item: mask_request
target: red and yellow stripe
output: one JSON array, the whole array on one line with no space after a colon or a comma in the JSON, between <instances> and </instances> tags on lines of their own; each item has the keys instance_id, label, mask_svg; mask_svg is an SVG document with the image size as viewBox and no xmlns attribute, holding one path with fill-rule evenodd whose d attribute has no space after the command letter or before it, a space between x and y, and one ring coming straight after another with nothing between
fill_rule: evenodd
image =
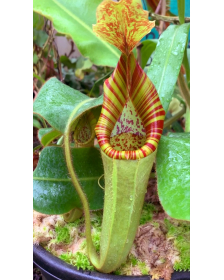
<instances>
[{"instance_id":1,"label":"red and yellow stripe","mask_svg":"<svg viewBox=\"0 0 224 280\"><path fill-rule=\"evenodd\" d=\"M135 58L133 52L128 56L122 54L120 59L111 77L104 82L104 99L101 114L95 129L96 135L100 146L103 152L107 154L110 157L118 159L136 159L145 157L154 151L155 151L162 133L165 113L156 90L153 84L141 68ZM126 104L130 99L135 109L142 121L146 132L146 140L144 145L140 149L133 151L120 151L116 150L111 146L110 141L111 133Z\"/></svg>"},{"instance_id":2,"label":"red and yellow stripe","mask_svg":"<svg viewBox=\"0 0 224 280\"><path fill-rule=\"evenodd\" d=\"M120 0L119 2L115 2L111 0L105 0L97 7L97 24L93 26L93 31L99 36L103 39L115 46L123 53L128 55L142 38L151 31L151 30L155 25L155 21L148 21L148 11L143 10L142 7L141 0Z\"/></svg>"}]
</instances>

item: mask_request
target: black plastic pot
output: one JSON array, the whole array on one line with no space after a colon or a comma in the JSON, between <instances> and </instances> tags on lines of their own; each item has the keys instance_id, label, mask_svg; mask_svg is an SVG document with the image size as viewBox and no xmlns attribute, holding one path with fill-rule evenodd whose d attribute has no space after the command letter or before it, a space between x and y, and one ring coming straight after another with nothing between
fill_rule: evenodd
<instances>
[{"instance_id":1,"label":"black plastic pot","mask_svg":"<svg viewBox=\"0 0 224 280\"><path fill-rule=\"evenodd\" d=\"M75 267L68 264L58 258L54 256L43 248L44 247L33 245L33 261L36 266L40 269L44 280L151 280L151 277L147 276L122 276L110 274L105 274L97 272L78 270ZM171 280L190 280L190 272L173 272Z\"/></svg>"}]
</instances>

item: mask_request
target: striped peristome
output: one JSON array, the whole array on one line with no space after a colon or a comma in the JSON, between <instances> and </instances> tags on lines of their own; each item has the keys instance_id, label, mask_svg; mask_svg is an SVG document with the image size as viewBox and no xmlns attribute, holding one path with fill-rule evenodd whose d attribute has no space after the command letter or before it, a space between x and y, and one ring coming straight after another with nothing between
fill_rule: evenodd
<instances>
[{"instance_id":1,"label":"striped peristome","mask_svg":"<svg viewBox=\"0 0 224 280\"><path fill-rule=\"evenodd\" d=\"M101 114L95 129L98 141L102 151L110 157L118 159L136 159L145 157L156 150L160 138L162 133L163 125L165 114L156 90L154 86L137 62L132 52L129 56L122 54L118 63L111 77L104 82L104 99ZM132 102L144 125L146 136L145 144L139 149L134 151L117 151L111 146L110 141L111 133L124 107L128 100ZM127 72L131 73L129 83L127 87Z\"/></svg>"},{"instance_id":2,"label":"striped peristome","mask_svg":"<svg viewBox=\"0 0 224 280\"><path fill-rule=\"evenodd\" d=\"M99 7L97 18L97 24L93 27L96 34L114 45L122 51L120 59L111 77L106 80L104 84L104 98L100 117L95 128L97 139L102 151L108 156L115 159L129 159L133 160L143 158L154 152L156 149L162 133L165 113L155 87L136 60L132 51L140 39L150 32L155 23L148 20L148 15L140 7L140 0L121 0L119 4L110 0L104 0ZM112 132L123 111L131 103L135 110L134 114L138 115L144 128L144 132L139 135L129 134L124 131L120 133L120 138L127 137L121 141L127 143L129 138L131 142L135 141L142 145L131 145L137 149L130 149L130 145L123 146L123 150L115 147L113 143L119 141L119 137L112 137ZM131 7L130 4L134 5L135 9L135 17L130 16ZM121 24L122 21L126 24Z\"/></svg>"}]
</instances>

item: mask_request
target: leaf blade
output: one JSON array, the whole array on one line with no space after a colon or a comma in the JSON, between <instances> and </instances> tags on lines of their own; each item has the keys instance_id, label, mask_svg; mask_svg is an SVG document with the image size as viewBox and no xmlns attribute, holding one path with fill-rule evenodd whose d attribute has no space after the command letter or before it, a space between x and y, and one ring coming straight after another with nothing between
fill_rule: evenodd
<instances>
[{"instance_id":1,"label":"leaf blade","mask_svg":"<svg viewBox=\"0 0 224 280\"><path fill-rule=\"evenodd\" d=\"M173 218L177 219L186 220L190 220L190 135L178 133L178 135L176 138L172 133L169 137L163 136L161 137L156 159L157 173L158 193L160 201L163 207L167 214Z\"/></svg>"},{"instance_id":2,"label":"leaf blade","mask_svg":"<svg viewBox=\"0 0 224 280\"><path fill-rule=\"evenodd\" d=\"M147 73L147 74L155 86L159 95L161 101L164 109L167 112L172 96L177 79L180 69L184 54L185 47L190 25L187 23L178 26L172 25L167 28L161 35L156 48L152 62Z\"/></svg>"},{"instance_id":3,"label":"leaf blade","mask_svg":"<svg viewBox=\"0 0 224 280\"><path fill-rule=\"evenodd\" d=\"M89 99L78 111L74 118L84 113L90 109L102 105L103 101L103 96L96 98L90 98L78 91L73 89L68 86L63 84L56 78L51 78L45 83L39 92L37 97L34 102L33 107L34 114L38 114L42 116L51 126L62 133L64 133L67 122L71 113L77 105L78 106L81 102Z\"/></svg>"},{"instance_id":4,"label":"leaf blade","mask_svg":"<svg viewBox=\"0 0 224 280\"><path fill-rule=\"evenodd\" d=\"M73 39L82 55L89 58L94 64L115 67L121 53L114 47L102 40L94 34L92 28L92 24L96 23L96 7L100 4L101 0L91 0L76 1L54 0L47 0L43 1L33 0L33 10L49 19L53 22L55 28L59 33L69 35Z\"/></svg>"},{"instance_id":5,"label":"leaf blade","mask_svg":"<svg viewBox=\"0 0 224 280\"><path fill-rule=\"evenodd\" d=\"M62 133L61 132L56 130L52 128L43 128L38 130L38 137L40 141L43 146L46 146L56 138L62 135Z\"/></svg>"},{"instance_id":6,"label":"leaf blade","mask_svg":"<svg viewBox=\"0 0 224 280\"><path fill-rule=\"evenodd\" d=\"M62 214L67 212L76 207L78 208L82 208L82 204L78 195L74 188L69 175L65 161L63 148L59 147L47 147L42 150L38 164L33 174L34 176L34 186L33 184L34 199L33 206L35 211L48 214ZM99 151L94 148L71 148L72 154L73 162L77 175L88 200L91 210L101 209L103 206L103 200L104 192L98 185L98 179L103 173L102 160Z\"/></svg>"}]
</instances>

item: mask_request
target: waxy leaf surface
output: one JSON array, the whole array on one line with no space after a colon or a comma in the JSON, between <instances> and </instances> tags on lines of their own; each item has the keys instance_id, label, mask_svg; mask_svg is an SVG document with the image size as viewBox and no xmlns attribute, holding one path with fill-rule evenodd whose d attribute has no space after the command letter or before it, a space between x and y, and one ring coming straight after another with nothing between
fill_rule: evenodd
<instances>
[{"instance_id":1,"label":"waxy leaf surface","mask_svg":"<svg viewBox=\"0 0 224 280\"><path fill-rule=\"evenodd\" d=\"M94 64L115 67L120 56L120 52L113 46L104 41L95 35L92 29L92 25L96 23L96 11L97 7L103 0L86 0L78 1L56 0L43 0L45 1L33 0L33 10L38 13L44 16L52 21L55 29L60 33L68 35L73 39L75 43L82 55L89 58Z\"/></svg>"},{"instance_id":2,"label":"waxy leaf surface","mask_svg":"<svg viewBox=\"0 0 224 280\"><path fill-rule=\"evenodd\" d=\"M33 174L33 209L39 212L49 214L62 214L67 212L74 208L82 208L82 204L76 191L71 181L65 160L64 152L62 147L47 147L42 150L38 164ZM76 172L77 176L85 194L86 194L89 204L91 210L95 210L103 208L103 202L104 192L98 184L99 177L104 173L102 163L102 161L99 150L95 148L71 148L74 168ZM101 185L104 185L103 178L100 181Z\"/></svg>"},{"instance_id":3,"label":"waxy leaf surface","mask_svg":"<svg viewBox=\"0 0 224 280\"><path fill-rule=\"evenodd\" d=\"M186 220L190 220L190 138L189 134L182 133L178 133L176 137L172 134L168 136L170 137L164 136L161 137L156 158L156 166L157 176L158 192L159 198L163 208L170 217L177 219Z\"/></svg>"},{"instance_id":4,"label":"waxy leaf surface","mask_svg":"<svg viewBox=\"0 0 224 280\"><path fill-rule=\"evenodd\" d=\"M156 88L163 106L164 110L167 112L177 80L182 62L190 25L188 24L176 25L172 25L167 28L161 35L158 42L153 58L153 60L150 66L147 74Z\"/></svg>"},{"instance_id":5,"label":"waxy leaf surface","mask_svg":"<svg viewBox=\"0 0 224 280\"><path fill-rule=\"evenodd\" d=\"M33 107L34 114L37 114L43 117L52 127L61 132L64 133L65 128L70 115L77 106L82 102L89 99L87 102L80 107L74 117L74 119L91 109L102 105L103 100L103 96L96 98L91 98L72 88L64 84L55 78L51 78L46 82L40 90L37 97L34 102Z\"/></svg>"}]
</instances>

